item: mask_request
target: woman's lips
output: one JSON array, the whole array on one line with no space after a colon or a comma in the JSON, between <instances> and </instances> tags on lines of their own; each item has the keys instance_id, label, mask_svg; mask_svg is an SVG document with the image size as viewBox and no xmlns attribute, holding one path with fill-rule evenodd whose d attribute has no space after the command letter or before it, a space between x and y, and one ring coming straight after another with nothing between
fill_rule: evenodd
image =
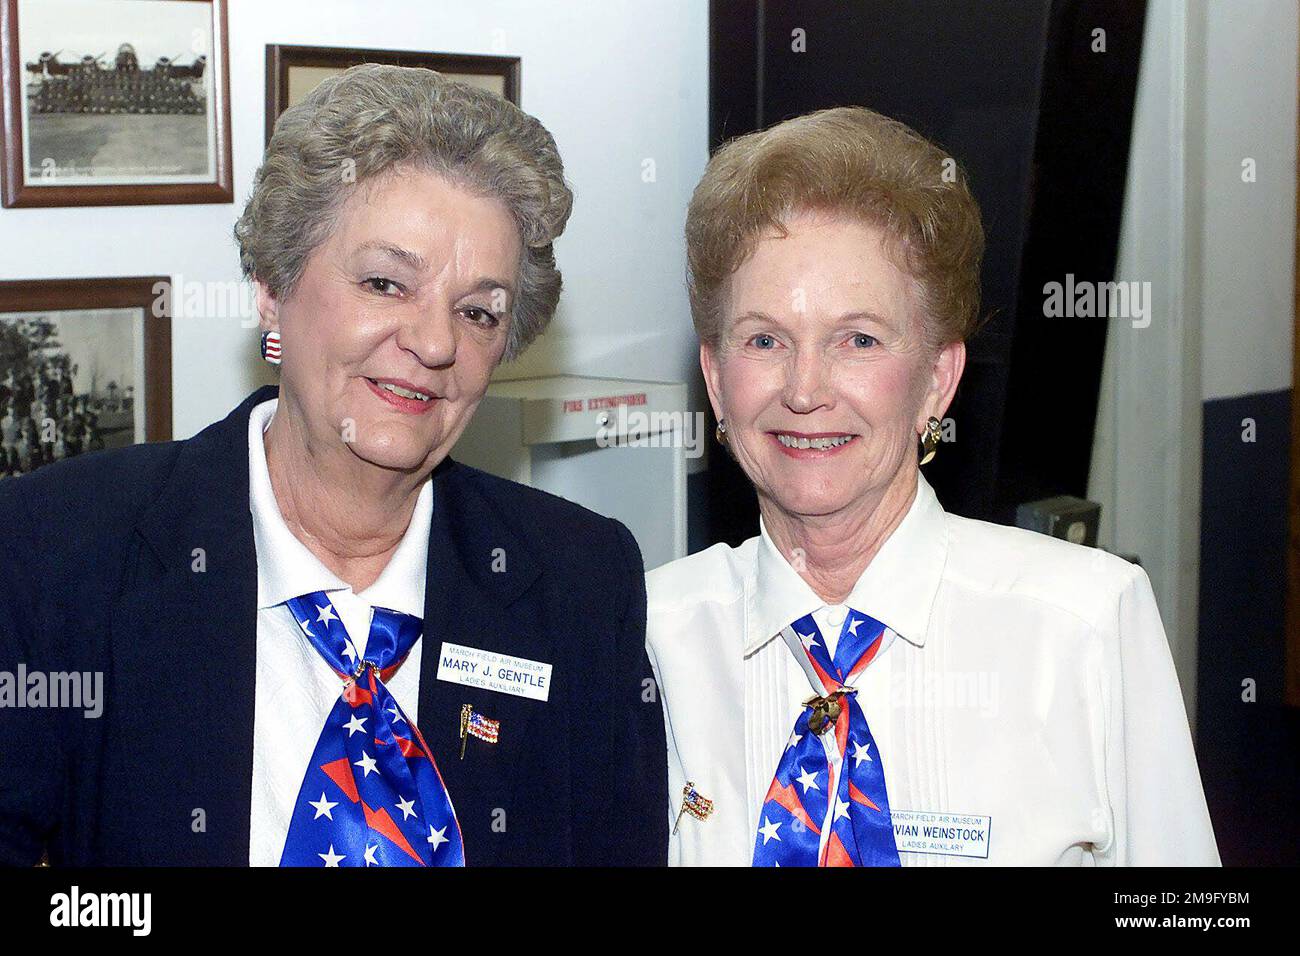
<instances>
[{"instance_id":1,"label":"woman's lips","mask_svg":"<svg viewBox=\"0 0 1300 956\"><path fill-rule=\"evenodd\" d=\"M853 445L860 437L856 434L832 432L814 433L780 432L767 432L768 436L778 450L790 457L797 459L818 459L831 457L844 451ZM801 448L788 446L779 439L780 434L788 438L813 440L818 439L849 438L848 440L825 448L813 447Z\"/></svg>"},{"instance_id":2,"label":"woman's lips","mask_svg":"<svg viewBox=\"0 0 1300 956\"><path fill-rule=\"evenodd\" d=\"M437 396L432 396L427 400L414 399L398 395L380 386L377 381L369 378L363 378L367 386L374 394L398 410L410 414L423 414L429 412L434 407L438 400ZM386 383L400 386L409 391L421 391L403 382L395 380L383 379Z\"/></svg>"}]
</instances>

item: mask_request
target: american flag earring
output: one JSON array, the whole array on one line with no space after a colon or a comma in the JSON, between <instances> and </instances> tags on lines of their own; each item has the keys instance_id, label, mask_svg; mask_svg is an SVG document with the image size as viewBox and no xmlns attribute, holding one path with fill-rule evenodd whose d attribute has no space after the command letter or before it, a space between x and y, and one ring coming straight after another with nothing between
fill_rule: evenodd
<instances>
[{"instance_id":1,"label":"american flag earring","mask_svg":"<svg viewBox=\"0 0 1300 956\"><path fill-rule=\"evenodd\" d=\"M281 364L281 337L279 331L264 331L261 336L260 348L262 357L268 364L277 366Z\"/></svg>"}]
</instances>

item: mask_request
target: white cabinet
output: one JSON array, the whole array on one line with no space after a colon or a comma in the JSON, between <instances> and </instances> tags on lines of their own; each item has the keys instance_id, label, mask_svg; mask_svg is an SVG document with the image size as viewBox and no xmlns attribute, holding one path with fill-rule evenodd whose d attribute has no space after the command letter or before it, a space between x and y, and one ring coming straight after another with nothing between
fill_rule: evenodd
<instances>
[{"instance_id":1,"label":"white cabinet","mask_svg":"<svg viewBox=\"0 0 1300 956\"><path fill-rule=\"evenodd\" d=\"M692 435L685 384L573 376L553 376L493 383L451 455L463 463L556 494L624 523L638 540L647 570L686 555L686 438Z\"/></svg>"}]
</instances>

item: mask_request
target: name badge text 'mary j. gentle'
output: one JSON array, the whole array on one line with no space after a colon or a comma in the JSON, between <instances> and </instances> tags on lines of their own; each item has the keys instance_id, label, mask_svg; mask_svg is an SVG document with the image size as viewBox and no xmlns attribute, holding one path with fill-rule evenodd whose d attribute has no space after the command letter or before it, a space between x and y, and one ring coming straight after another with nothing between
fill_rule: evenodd
<instances>
[{"instance_id":1,"label":"name badge text 'mary j. gentle'","mask_svg":"<svg viewBox=\"0 0 1300 956\"><path fill-rule=\"evenodd\" d=\"M552 665L490 651L444 642L440 652L437 678L461 685L543 701L548 701L551 679Z\"/></svg>"}]
</instances>

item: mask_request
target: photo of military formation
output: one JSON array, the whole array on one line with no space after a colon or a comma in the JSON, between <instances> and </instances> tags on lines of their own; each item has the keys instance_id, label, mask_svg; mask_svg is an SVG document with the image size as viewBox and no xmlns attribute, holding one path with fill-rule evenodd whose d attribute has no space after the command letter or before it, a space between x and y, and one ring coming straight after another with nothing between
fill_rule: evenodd
<instances>
[{"instance_id":1,"label":"photo of military formation","mask_svg":"<svg viewBox=\"0 0 1300 956\"><path fill-rule=\"evenodd\" d=\"M129 445L136 440L133 373L124 363L110 361L101 374L99 359L89 349L66 346L60 333L75 318L41 313L16 316L0 316L0 479L27 473L47 464L90 451ZM130 325L131 313L124 313L103 324L102 332L120 331Z\"/></svg>"},{"instance_id":2,"label":"photo of military formation","mask_svg":"<svg viewBox=\"0 0 1300 956\"><path fill-rule=\"evenodd\" d=\"M190 64L179 65L172 56L160 56L152 67L142 67L134 47L129 43L121 43L112 64L104 63L105 54L82 56L78 62L63 62L64 51L42 52L36 62L27 62L29 111L34 114L65 113L204 114L206 106L203 79L207 57L199 54Z\"/></svg>"},{"instance_id":3,"label":"photo of military formation","mask_svg":"<svg viewBox=\"0 0 1300 956\"><path fill-rule=\"evenodd\" d=\"M134 0L41 0L20 4L19 51L13 77L25 92L21 100L26 182L33 186L120 185L202 182L216 174L216 82L220 61L213 62L211 8L205 3L141 3Z\"/></svg>"}]
</instances>

